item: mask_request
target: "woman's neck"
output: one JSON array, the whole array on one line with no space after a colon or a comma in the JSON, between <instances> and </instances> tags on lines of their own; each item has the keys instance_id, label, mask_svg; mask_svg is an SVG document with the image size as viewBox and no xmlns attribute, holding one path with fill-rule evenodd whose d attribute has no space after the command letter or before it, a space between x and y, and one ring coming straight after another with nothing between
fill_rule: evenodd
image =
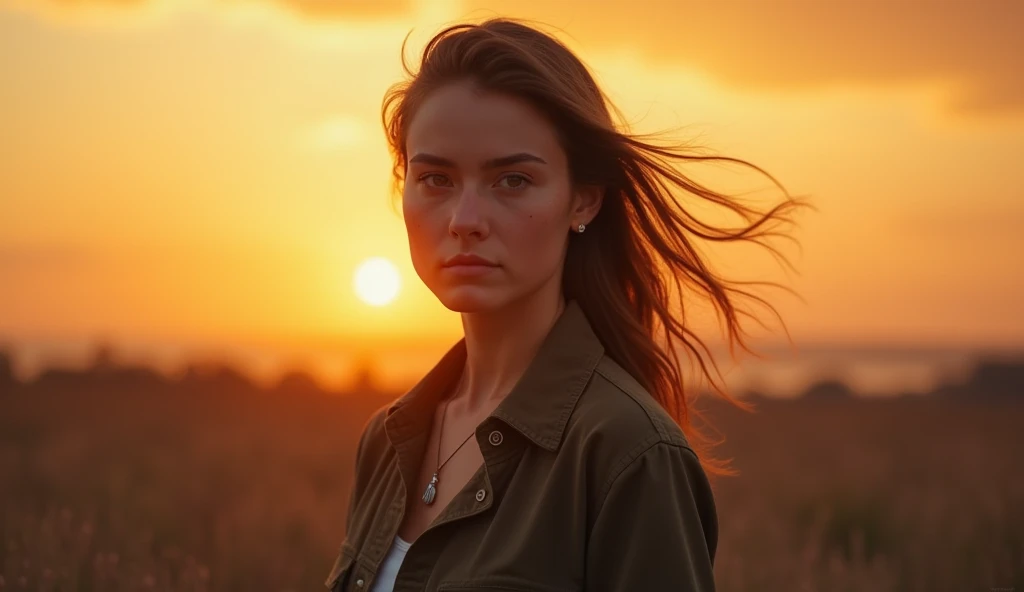
<instances>
[{"instance_id":1,"label":"woman's neck","mask_svg":"<svg viewBox=\"0 0 1024 592\"><path fill-rule=\"evenodd\" d=\"M493 407L505 397L526 370L541 344L564 309L566 304L561 294L554 298L542 293L525 298L497 311L485 313L462 313L462 319L466 342L467 356L461 388L455 396L462 411L470 413Z\"/></svg>"}]
</instances>

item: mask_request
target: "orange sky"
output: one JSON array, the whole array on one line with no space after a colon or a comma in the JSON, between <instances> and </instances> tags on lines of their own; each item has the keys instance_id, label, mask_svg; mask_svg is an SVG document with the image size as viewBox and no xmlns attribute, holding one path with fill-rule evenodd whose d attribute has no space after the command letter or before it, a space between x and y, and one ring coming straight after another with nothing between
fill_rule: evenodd
<instances>
[{"instance_id":1,"label":"orange sky","mask_svg":"<svg viewBox=\"0 0 1024 592\"><path fill-rule=\"evenodd\" d=\"M802 294L805 304L778 291L775 301L797 342L1024 346L1024 89L1024 42L1014 28L1024 21L1024 4L1000 1L911 3L914 10L870 3L738 2L344 1L0 1L0 340L79 339L100 335L152 343L264 343L287 350L320 347L377 349L399 343L448 343L459 336L458 318L438 305L411 271L402 221L388 199L390 165L379 123L381 93L400 76L399 45L411 28L413 51L446 21L502 14L535 18L561 28L640 132L681 125L717 152L750 160L774 174L792 193L811 194L820 211L800 217L803 251L788 250L802 275L789 277L760 259L733 256L725 261L735 276L781 279ZM385 255L401 268L403 287L395 304L377 309L361 303L352 291L352 273L361 259ZM723 188L767 188L763 177L694 171Z\"/></svg>"}]
</instances>

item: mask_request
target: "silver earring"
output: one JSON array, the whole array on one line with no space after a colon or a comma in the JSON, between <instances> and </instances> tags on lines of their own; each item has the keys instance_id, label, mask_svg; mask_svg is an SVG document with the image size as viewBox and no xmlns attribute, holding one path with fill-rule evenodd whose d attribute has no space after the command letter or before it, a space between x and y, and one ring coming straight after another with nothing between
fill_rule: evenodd
<instances>
[{"instance_id":1,"label":"silver earring","mask_svg":"<svg viewBox=\"0 0 1024 592\"><path fill-rule=\"evenodd\" d=\"M583 233L585 229L585 224L580 223L576 230L580 233Z\"/></svg>"}]
</instances>

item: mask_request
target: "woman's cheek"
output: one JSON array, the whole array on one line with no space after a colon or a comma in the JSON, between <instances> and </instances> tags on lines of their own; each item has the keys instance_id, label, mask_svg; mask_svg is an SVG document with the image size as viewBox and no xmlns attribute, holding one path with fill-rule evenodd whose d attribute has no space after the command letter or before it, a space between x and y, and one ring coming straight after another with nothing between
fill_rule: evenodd
<instances>
[{"instance_id":1,"label":"woman's cheek","mask_svg":"<svg viewBox=\"0 0 1024 592\"><path fill-rule=\"evenodd\" d=\"M565 238L559 233L562 226L561 220L552 215L547 215L540 213L534 213L522 221L525 223L516 231L511 233L515 243L509 251L522 254L519 258L527 266L534 269L548 267L552 262L557 263L560 253L559 249L560 243Z\"/></svg>"}]
</instances>

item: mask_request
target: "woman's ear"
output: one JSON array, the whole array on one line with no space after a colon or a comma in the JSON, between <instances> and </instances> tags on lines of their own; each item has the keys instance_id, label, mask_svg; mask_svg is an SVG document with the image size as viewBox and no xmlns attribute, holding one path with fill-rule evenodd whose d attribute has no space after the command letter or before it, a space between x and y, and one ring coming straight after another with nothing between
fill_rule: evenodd
<instances>
[{"instance_id":1,"label":"woman's ear","mask_svg":"<svg viewBox=\"0 0 1024 592\"><path fill-rule=\"evenodd\" d=\"M576 188L574 196L570 222L573 229L580 224L589 224L596 216L600 209L605 191L604 187L595 185L584 185Z\"/></svg>"}]
</instances>

